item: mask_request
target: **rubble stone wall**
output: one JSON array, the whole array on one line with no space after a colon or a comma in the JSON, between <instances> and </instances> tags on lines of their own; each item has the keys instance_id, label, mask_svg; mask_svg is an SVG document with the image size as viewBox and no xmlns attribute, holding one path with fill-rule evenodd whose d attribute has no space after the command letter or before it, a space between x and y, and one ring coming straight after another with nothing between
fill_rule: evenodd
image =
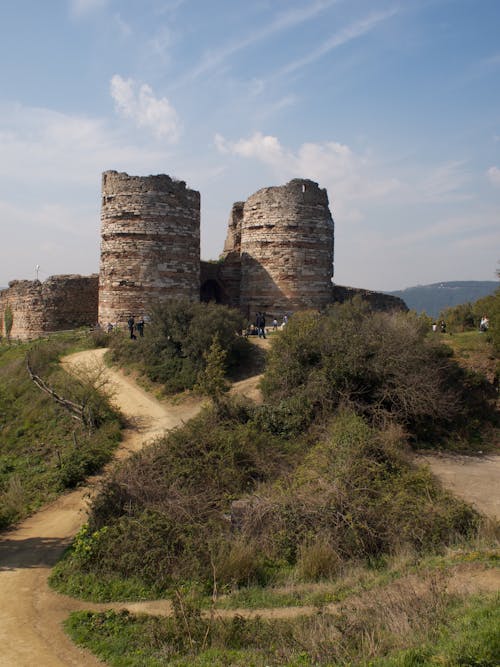
<instances>
[{"instance_id":1,"label":"rubble stone wall","mask_svg":"<svg viewBox=\"0 0 500 667\"><path fill-rule=\"evenodd\" d=\"M248 198L244 205L241 226L241 275L240 308L251 319L256 311L264 311L270 316L282 317L284 313L305 309L322 309L332 300L333 255L334 243L334 223L330 212L327 192L311 180L295 179L283 186L264 188Z\"/></svg>"},{"instance_id":2,"label":"rubble stone wall","mask_svg":"<svg viewBox=\"0 0 500 667\"><path fill-rule=\"evenodd\" d=\"M333 300L338 303L343 303L354 298L356 296L360 296L363 300L367 301L374 310L390 312L391 311L401 311L405 312L409 310L403 299L390 295L365 289L336 285L333 288Z\"/></svg>"},{"instance_id":3,"label":"rubble stone wall","mask_svg":"<svg viewBox=\"0 0 500 667\"><path fill-rule=\"evenodd\" d=\"M5 312L8 308L12 314L12 328L10 334L12 338L25 340L38 337L49 332L73 329L83 326L92 325L97 322L98 302L98 276L95 274L90 276L70 275L51 276L45 282L24 280L11 281L8 288L0 292L0 332L6 336Z\"/></svg>"},{"instance_id":4,"label":"rubble stone wall","mask_svg":"<svg viewBox=\"0 0 500 667\"><path fill-rule=\"evenodd\" d=\"M185 182L173 180L167 175L140 177L108 170L102 177L101 238L101 259L99 281L99 321L102 325L126 321L131 314L138 316L147 313L150 302L157 299L180 298L198 300L200 291L200 193L187 188Z\"/></svg>"}]
</instances>

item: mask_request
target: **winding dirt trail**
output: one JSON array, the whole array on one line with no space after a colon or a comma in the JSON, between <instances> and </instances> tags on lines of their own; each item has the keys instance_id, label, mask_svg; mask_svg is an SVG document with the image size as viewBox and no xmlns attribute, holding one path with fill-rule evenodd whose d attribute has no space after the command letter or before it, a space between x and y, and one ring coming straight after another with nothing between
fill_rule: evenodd
<instances>
[{"instance_id":1,"label":"winding dirt trail","mask_svg":"<svg viewBox=\"0 0 500 667\"><path fill-rule=\"evenodd\" d=\"M15 529L6 533L0 541L0 665L8 667L29 667L90 666L103 664L90 655L73 645L63 632L61 624L71 610L97 607L59 595L48 588L47 581L50 571L85 520L89 496L100 477L90 479L87 486L67 494L23 522ZM141 389L123 373L103 367L114 394L114 402L131 424L123 433L123 440L115 458L124 458L164 431L179 425L193 417L200 409L201 401L174 405L159 402ZM81 352L66 358L64 363L70 368L101 364L105 349ZM113 605L101 605L107 609Z\"/></svg>"},{"instance_id":2,"label":"winding dirt trail","mask_svg":"<svg viewBox=\"0 0 500 667\"><path fill-rule=\"evenodd\" d=\"M7 667L65 667L69 666L88 667L103 665L93 655L75 646L63 632L61 623L72 610L126 608L130 611L161 615L172 613L169 601L163 600L140 603L92 604L57 594L48 587L47 580L51 569L85 520L89 498L100 477L93 477L87 486L65 495L4 535L0 542L0 665ZM112 369L104 368L114 391L114 402L131 424L123 433L123 441L116 455L117 460L128 456L159 434L178 425L194 416L200 409L201 401L175 405L161 403L141 389L127 375ZM491 516L499 516L500 502L500 487L498 479L500 456L474 461L462 461L454 457L425 457L425 461L448 488L475 504L482 511ZM450 585L460 591L500 590L500 570L485 570L479 563L454 570ZM292 617L317 611L312 607L256 610L217 610L217 615L265 616L269 618ZM70 369L92 364L101 364L105 350L90 350L72 355L64 361ZM235 384L232 391L257 401L260 396L258 382L261 377L257 376Z\"/></svg>"}]
</instances>

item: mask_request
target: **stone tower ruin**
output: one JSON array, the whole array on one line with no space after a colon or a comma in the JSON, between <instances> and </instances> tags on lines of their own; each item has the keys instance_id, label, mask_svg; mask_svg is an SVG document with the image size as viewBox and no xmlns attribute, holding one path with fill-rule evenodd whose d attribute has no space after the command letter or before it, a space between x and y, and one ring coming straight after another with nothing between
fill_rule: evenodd
<instances>
[{"instance_id":1,"label":"stone tower ruin","mask_svg":"<svg viewBox=\"0 0 500 667\"><path fill-rule=\"evenodd\" d=\"M322 309L332 301L333 254L334 244L334 224L329 207L327 192L311 180L295 179L283 186L264 188L249 197L241 208L241 204L235 205L238 215L232 214L224 252L225 261L235 268L237 256L241 264L239 304L242 311L250 318L258 311L264 311L271 315L279 317L286 313L304 309ZM222 267L222 275L228 270Z\"/></svg>"},{"instance_id":2,"label":"stone tower ruin","mask_svg":"<svg viewBox=\"0 0 500 667\"><path fill-rule=\"evenodd\" d=\"M124 322L132 314L139 316L147 312L151 301L160 299L185 298L195 301L199 300L200 286L200 193L187 188L185 182L174 180L166 175L139 177L107 170L102 176L101 239L101 253L99 283L99 322L103 324Z\"/></svg>"}]
</instances>

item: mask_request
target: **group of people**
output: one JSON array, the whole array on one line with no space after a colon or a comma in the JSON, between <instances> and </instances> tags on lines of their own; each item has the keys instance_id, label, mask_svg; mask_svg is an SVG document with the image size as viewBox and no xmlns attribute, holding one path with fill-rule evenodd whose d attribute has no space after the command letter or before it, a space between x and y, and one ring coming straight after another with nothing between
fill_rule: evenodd
<instances>
[{"instance_id":1,"label":"group of people","mask_svg":"<svg viewBox=\"0 0 500 667\"><path fill-rule=\"evenodd\" d=\"M136 340L138 336L134 335L136 330L140 337L144 337L144 330L145 322L144 317L141 317L136 323L134 315L131 314L127 322L127 325L129 330L130 340Z\"/></svg>"},{"instance_id":2,"label":"group of people","mask_svg":"<svg viewBox=\"0 0 500 667\"><path fill-rule=\"evenodd\" d=\"M245 332L245 336L254 335L258 335L259 338L266 338L266 320L264 312L259 311L256 314L254 323L249 324ZM277 331L279 327L283 328L287 324L288 320L288 316L285 314L281 325L280 326L276 317L273 318L272 323L272 327L273 331Z\"/></svg>"},{"instance_id":3,"label":"group of people","mask_svg":"<svg viewBox=\"0 0 500 667\"><path fill-rule=\"evenodd\" d=\"M446 333L446 322L442 319L439 323L439 331L442 333ZM433 332L437 332L438 328L438 324L434 321L432 325L432 330Z\"/></svg>"},{"instance_id":4,"label":"group of people","mask_svg":"<svg viewBox=\"0 0 500 667\"><path fill-rule=\"evenodd\" d=\"M489 327L489 319L487 315L483 315L480 320L479 331L482 332L486 332ZM446 323L444 319L439 322L439 331L442 333L446 333ZM438 332L438 326L437 322L433 322L432 327L432 332Z\"/></svg>"}]
</instances>

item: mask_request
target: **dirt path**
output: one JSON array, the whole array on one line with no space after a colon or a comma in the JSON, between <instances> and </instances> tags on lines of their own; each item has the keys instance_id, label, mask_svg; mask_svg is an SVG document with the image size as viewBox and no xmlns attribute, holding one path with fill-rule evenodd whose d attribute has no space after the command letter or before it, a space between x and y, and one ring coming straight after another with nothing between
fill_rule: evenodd
<instances>
[{"instance_id":1,"label":"dirt path","mask_svg":"<svg viewBox=\"0 0 500 667\"><path fill-rule=\"evenodd\" d=\"M85 520L88 498L98 478L94 477L88 486L63 496L4 535L0 542L0 664L7 667L29 667L90 666L102 664L90 654L75 647L62 630L61 623L71 610L90 607L88 603L79 602L53 592L46 583L51 569ZM165 430L172 428L193 417L201 407L199 401L177 405L159 402L138 387L122 373L106 369L114 394L113 401L132 424L123 433L123 440L116 457L122 458L139 449L147 442ZM81 352L69 357L64 361L70 367L102 363L103 349Z\"/></svg>"},{"instance_id":2,"label":"dirt path","mask_svg":"<svg viewBox=\"0 0 500 667\"><path fill-rule=\"evenodd\" d=\"M71 611L82 609L126 608L131 611L162 615L171 613L170 603L166 600L139 603L93 604L62 596L49 589L47 580L50 570L85 520L88 501L97 477L86 487L65 495L3 536L0 543L0 665L7 667L56 667L75 666L82 667L102 665L95 657L73 645L63 632L61 623ZM175 405L159 402L142 390L123 373L106 368L106 373L113 386L115 403L130 421L131 426L124 431L124 438L116 458L126 457L163 431L178 425L194 416L200 408L200 401ZM498 483L500 456L477 459L426 456L422 458L450 489L476 505L482 511L492 516L500 516L500 491ZM458 568L449 582L459 590L471 585L474 590L500 590L500 571L485 570L481 565L471 565L467 571ZM219 616L239 614L247 616L289 617L315 612L312 606L269 610L217 610ZM103 350L93 350L72 355L64 362L70 367L102 362ZM236 384L232 391L259 401L258 376Z\"/></svg>"},{"instance_id":3,"label":"dirt path","mask_svg":"<svg viewBox=\"0 0 500 667\"><path fill-rule=\"evenodd\" d=\"M489 455L484 457L451 455L419 455L418 460L426 463L446 488L459 497L470 503L483 514L500 521L500 455Z\"/></svg>"}]
</instances>

